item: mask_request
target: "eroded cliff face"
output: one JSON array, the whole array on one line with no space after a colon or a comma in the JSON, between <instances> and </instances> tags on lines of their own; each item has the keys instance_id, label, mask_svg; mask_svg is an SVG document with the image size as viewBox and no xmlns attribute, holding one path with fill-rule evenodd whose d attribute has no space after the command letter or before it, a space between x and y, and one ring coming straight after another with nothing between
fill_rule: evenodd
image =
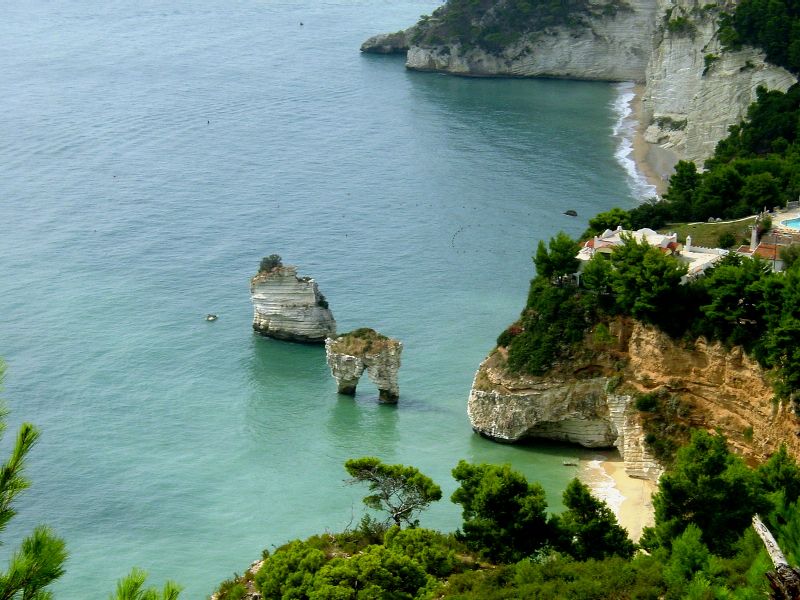
<instances>
[{"instance_id":1,"label":"eroded cliff face","mask_svg":"<svg viewBox=\"0 0 800 600\"><path fill-rule=\"evenodd\" d=\"M334 336L336 332L336 324L332 314L313 279L306 277L298 277L296 268L292 266L281 266L267 272L260 273L252 278L250 284L251 298L254 308L253 328L261 334L278 339L306 343L323 343L327 337Z\"/></svg>"},{"instance_id":2,"label":"eroded cliff face","mask_svg":"<svg viewBox=\"0 0 800 600\"><path fill-rule=\"evenodd\" d=\"M739 51L724 51L717 37L720 9L696 0L637 0L613 5L615 10L603 10L606 0L590 3L591 12L574 25L553 27L526 33L514 43L494 53L477 47L465 48L459 43L428 44L414 41L435 19L429 19L403 32L370 38L361 50L375 52L408 52L406 65L409 69L475 76L554 77L615 81L630 80L644 83L642 118L646 130L645 139L659 148L658 169L666 172L680 159L694 160L700 166L711 155L717 143L727 135L728 127L740 121L755 98L757 86L786 91L797 79L784 69L766 63L762 51L746 47Z\"/></svg>"},{"instance_id":3,"label":"eroded cliff face","mask_svg":"<svg viewBox=\"0 0 800 600\"><path fill-rule=\"evenodd\" d=\"M347 334L334 339L329 337L325 342L327 362L336 381L338 393L346 395L355 395L357 385L365 370L379 391L379 401L383 403L397 403L399 396L398 374L401 363L401 355L403 347L400 341L382 336L370 329L371 335L367 338Z\"/></svg>"},{"instance_id":4,"label":"eroded cliff face","mask_svg":"<svg viewBox=\"0 0 800 600\"><path fill-rule=\"evenodd\" d=\"M650 52L655 25L656 0L632 0L619 10L609 11L603 16L603 8L609 4L600 0L592 3L599 16L588 15L583 24L572 26L559 26L525 34L519 41L497 53L491 53L479 48L464 49L459 43L437 46L414 45L413 32L405 37L410 38L406 67L416 70L446 72L460 75L534 77L538 76L619 81L630 80L643 81Z\"/></svg>"},{"instance_id":5,"label":"eroded cliff face","mask_svg":"<svg viewBox=\"0 0 800 600\"><path fill-rule=\"evenodd\" d=\"M719 12L715 9L705 9L690 0L679 0L676 4L659 0L660 22L653 39L653 46L646 72L646 87L643 100L643 116L647 130L644 139L674 153L676 159L692 160L699 164L712 155L716 144L728 134L728 127L739 122L745 117L748 106L756 100L756 90L758 86L785 91L797 80L785 69L766 63L764 54L755 48L746 47L739 51L724 51L716 35L719 25Z\"/></svg>"},{"instance_id":6,"label":"eroded cliff face","mask_svg":"<svg viewBox=\"0 0 800 600\"><path fill-rule=\"evenodd\" d=\"M572 442L588 447L616 447L624 459L626 471L630 476L656 480L663 470L645 442L642 415L634 406L637 393L664 390L678 397L686 408L683 418L689 426L721 430L735 449L753 462L763 461L785 441L794 456L800 456L800 442L796 434L800 424L789 407L773 402L773 394L764 371L738 348L730 350L717 343L709 344L701 338L689 347L680 346L657 329L626 319L619 319L610 325L614 343L595 345L589 336L582 352L542 377L512 375L506 370L504 349L498 349L483 362L475 377L468 404L468 415L476 432L499 441L514 442L532 438L552 439Z\"/></svg>"}]
</instances>

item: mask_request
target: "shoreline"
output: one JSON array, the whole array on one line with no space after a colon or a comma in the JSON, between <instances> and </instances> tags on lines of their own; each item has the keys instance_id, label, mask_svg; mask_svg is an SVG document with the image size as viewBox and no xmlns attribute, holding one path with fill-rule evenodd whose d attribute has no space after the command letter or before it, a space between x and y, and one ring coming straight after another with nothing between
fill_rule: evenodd
<instances>
[{"instance_id":1,"label":"shoreline","mask_svg":"<svg viewBox=\"0 0 800 600\"><path fill-rule=\"evenodd\" d=\"M590 488L594 496L606 502L615 514L620 525L626 529L634 543L639 541L643 528L654 524L654 512L652 502L652 496L657 489L656 483L649 480L632 478L626 474L623 461L617 451L597 451L592 458L581 460L579 479Z\"/></svg>"},{"instance_id":2,"label":"shoreline","mask_svg":"<svg viewBox=\"0 0 800 600\"><path fill-rule=\"evenodd\" d=\"M645 134L647 127L644 117L644 99L645 85L637 82L633 87L634 96L630 102L631 116L635 123L632 139L632 148L631 157L639 173L650 185L654 187L659 197L663 196L667 191L669 178L674 171L674 166L677 162L677 157L669 150L646 141Z\"/></svg>"}]
</instances>

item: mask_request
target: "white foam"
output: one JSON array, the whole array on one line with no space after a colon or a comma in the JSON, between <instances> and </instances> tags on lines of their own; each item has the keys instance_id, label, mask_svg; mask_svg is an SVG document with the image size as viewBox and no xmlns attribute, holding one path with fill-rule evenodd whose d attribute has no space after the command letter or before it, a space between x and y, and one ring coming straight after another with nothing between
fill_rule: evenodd
<instances>
[{"instance_id":1,"label":"white foam","mask_svg":"<svg viewBox=\"0 0 800 600\"><path fill-rule=\"evenodd\" d=\"M645 177L638 169L633 156L633 140L638 124L633 112L632 102L635 97L634 82L622 82L613 85L617 92L617 96L612 104L612 109L618 117L612 129L612 134L619 142L614 156L628 175L628 183L634 196L641 199L657 196L656 187L649 183Z\"/></svg>"},{"instance_id":2,"label":"white foam","mask_svg":"<svg viewBox=\"0 0 800 600\"><path fill-rule=\"evenodd\" d=\"M619 519L622 504L625 498L616 486L616 482L605 470L602 465L603 460L592 460L587 463L586 469L591 472L591 477L588 478L587 484L595 497L606 502L617 518Z\"/></svg>"}]
</instances>

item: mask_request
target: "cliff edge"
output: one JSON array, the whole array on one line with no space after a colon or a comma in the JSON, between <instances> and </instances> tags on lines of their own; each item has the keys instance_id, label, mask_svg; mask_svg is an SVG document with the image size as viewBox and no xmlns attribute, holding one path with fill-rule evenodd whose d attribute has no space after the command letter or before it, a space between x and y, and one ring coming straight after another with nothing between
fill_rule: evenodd
<instances>
[{"instance_id":1,"label":"cliff edge","mask_svg":"<svg viewBox=\"0 0 800 600\"><path fill-rule=\"evenodd\" d=\"M692 0L574 0L556 5L532 4L524 15L505 0L483 0L466 5L460 0L451 0L406 31L371 38L361 47L364 52L407 53L406 67L413 70L432 71L471 76L550 77L612 81L635 81L645 84L641 113L646 141L660 149L660 171L682 159L695 161L699 165L712 154L717 143L727 135L728 127L743 119L750 104L755 101L757 86L786 91L797 79L787 70L767 63L763 51L750 47L726 52L718 38L722 9L716 4L703 5Z\"/></svg>"},{"instance_id":2,"label":"cliff edge","mask_svg":"<svg viewBox=\"0 0 800 600\"><path fill-rule=\"evenodd\" d=\"M563 362L541 377L512 374L507 368L504 348L498 348L482 363L475 376L468 403L468 414L475 432L499 441L514 442L535 438L569 441L588 447L616 447L623 458L628 476L656 480L662 471L657 455L660 441L653 432L654 416L639 399L660 396L671 412L666 428L673 433L692 427L718 429L725 434L733 448L753 463L763 461L784 442L793 456L800 456L800 441L796 435L799 421L787 405L773 401L773 393L763 369L739 348L728 349L719 343L708 343L702 337L685 347L657 329L631 319L620 318L608 324L610 335L599 340L591 333L578 354Z\"/></svg>"}]
</instances>

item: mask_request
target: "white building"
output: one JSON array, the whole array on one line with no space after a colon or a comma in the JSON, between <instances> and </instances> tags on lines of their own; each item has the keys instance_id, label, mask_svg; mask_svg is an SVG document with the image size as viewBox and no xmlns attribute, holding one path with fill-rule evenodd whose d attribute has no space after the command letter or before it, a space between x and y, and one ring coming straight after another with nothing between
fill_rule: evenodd
<instances>
[{"instance_id":1,"label":"white building","mask_svg":"<svg viewBox=\"0 0 800 600\"><path fill-rule=\"evenodd\" d=\"M692 246L691 236L687 236L686 244L682 245L677 242L677 233L661 234L648 228L640 229L636 231L624 230L620 226L614 231L608 230L586 241L576 257L581 261L579 273L583 271L583 266L598 253L608 255L612 253L615 247L623 245L626 239L633 238L641 242L643 241L688 265L688 270L682 281L699 276L729 252L719 248L709 248Z\"/></svg>"}]
</instances>

